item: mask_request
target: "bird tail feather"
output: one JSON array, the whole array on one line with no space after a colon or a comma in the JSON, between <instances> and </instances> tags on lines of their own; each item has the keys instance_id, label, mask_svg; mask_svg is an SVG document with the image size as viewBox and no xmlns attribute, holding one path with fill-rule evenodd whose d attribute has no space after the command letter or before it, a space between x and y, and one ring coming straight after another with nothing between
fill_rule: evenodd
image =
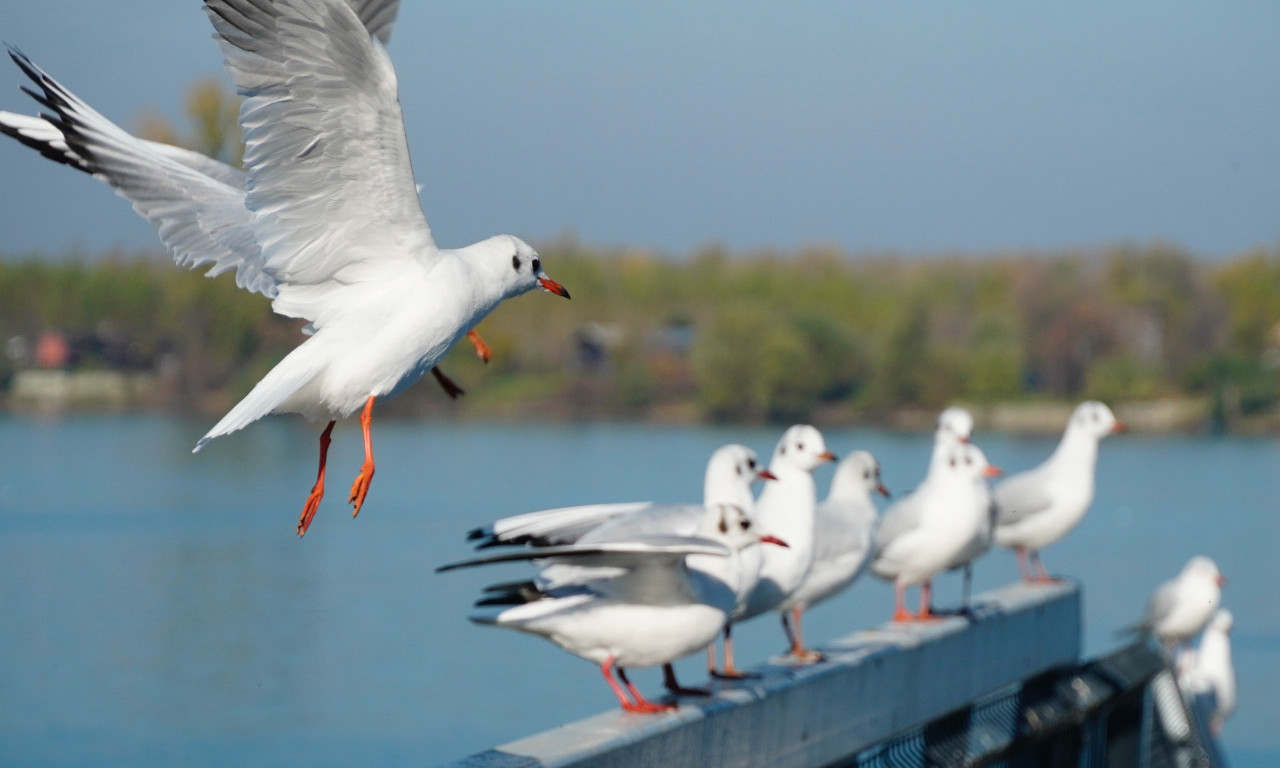
<instances>
[{"instance_id":1,"label":"bird tail feather","mask_svg":"<svg viewBox=\"0 0 1280 768\"><path fill-rule=\"evenodd\" d=\"M277 409L292 395L307 385L321 370L324 359L318 352L313 337L295 349L279 363L235 406L205 435L199 440L193 449L193 453L200 451L203 446L214 438L237 431Z\"/></svg>"}]
</instances>

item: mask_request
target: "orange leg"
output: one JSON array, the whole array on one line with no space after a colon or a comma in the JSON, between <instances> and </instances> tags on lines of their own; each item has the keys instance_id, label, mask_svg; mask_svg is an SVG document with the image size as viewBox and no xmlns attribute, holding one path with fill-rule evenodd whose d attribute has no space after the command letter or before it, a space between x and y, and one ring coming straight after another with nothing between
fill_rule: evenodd
<instances>
[{"instance_id":1,"label":"orange leg","mask_svg":"<svg viewBox=\"0 0 1280 768\"><path fill-rule=\"evenodd\" d=\"M1028 554L1026 549L1018 547L1015 551L1019 566L1021 576L1024 582L1030 583L1035 581L1031 568L1028 561Z\"/></svg>"},{"instance_id":2,"label":"orange leg","mask_svg":"<svg viewBox=\"0 0 1280 768\"><path fill-rule=\"evenodd\" d=\"M645 700L627 679L625 673L621 668L617 669L618 675L635 698L635 703L631 699L613 677L614 659L611 655L602 665L601 669L606 681L617 697L623 710L631 712L648 713L662 712L675 707L664 707Z\"/></svg>"},{"instance_id":3,"label":"orange leg","mask_svg":"<svg viewBox=\"0 0 1280 768\"><path fill-rule=\"evenodd\" d=\"M645 699L641 693L630 682L623 667L616 667L617 674L635 701L634 705L628 706L624 704L624 710L642 713L661 713L677 709L677 704L657 704Z\"/></svg>"},{"instance_id":4,"label":"orange leg","mask_svg":"<svg viewBox=\"0 0 1280 768\"><path fill-rule=\"evenodd\" d=\"M492 355L492 351L475 330L472 330L467 332L467 338L472 345L478 357L486 364L491 360Z\"/></svg>"},{"instance_id":5,"label":"orange leg","mask_svg":"<svg viewBox=\"0 0 1280 768\"><path fill-rule=\"evenodd\" d=\"M735 664L731 631L732 625L727 623L723 631L724 659L724 666L723 671L716 671L714 664L714 640L709 649L709 660L711 664L709 673L713 678L730 680L741 679L751 679L760 678L757 674L738 671Z\"/></svg>"},{"instance_id":6,"label":"orange leg","mask_svg":"<svg viewBox=\"0 0 1280 768\"><path fill-rule=\"evenodd\" d=\"M1045 568L1038 551L1030 551L1029 558L1036 571L1035 575L1032 580L1037 583L1058 583L1063 580L1050 575Z\"/></svg>"},{"instance_id":7,"label":"orange leg","mask_svg":"<svg viewBox=\"0 0 1280 768\"><path fill-rule=\"evenodd\" d=\"M823 660L823 656L820 652L805 648L803 638L802 623L803 607L791 608L790 623L786 612L782 612L782 624L790 645L789 655L796 659L814 662Z\"/></svg>"},{"instance_id":8,"label":"orange leg","mask_svg":"<svg viewBox=\"0 0 1280 768\"><path fill-rule=\"evenodd\" d=\"M908 611L905 606L905 586L895 584L895 613L892 620L896 622L925 622L943 618L931 612L931 581L926 581L921 586L921 605L920 612L915 614Z\"/></svg>"},{"instance_id":9,"label":"orange leg","mask_svg":"<svg viewBox=\"0 0 1280 768\"><path fill-rule=\"evenodd\" d=\"M324 494L324 485L327 455L331 440L331 434L336 422L331 420L321 434L320 441L319 468L317 478L305 504L296 528L297 535L301 537L305 534L316 512Z\"/></svg>"},{"instance_id":10,"label":"orange leg","mask_svg":"<svg viewBox=\"0 0 1280 768\"><path fill-rule=\"evenodd\" d=\"M375 399L370 395L361 414L360 421L364 438L365 458L359 473L352 486L349 498L349 503L353 504L353 517L357 516L366 498L375 469L372 451L371 438L371 431L372 411Z\"/></svg>"},{"instance_id":11,"label":"orange leg","mask_svg":"<svg viewBox=\"0 0 1280 768\"><path fill-rule=\"evenodd\" d=\"M905 596L906 587L900 583L895 583L895 610L892 621L897 622L908 622L913 621L917 618L916 615L908 611L906 607Z\"/></svg>"}]
</instances>

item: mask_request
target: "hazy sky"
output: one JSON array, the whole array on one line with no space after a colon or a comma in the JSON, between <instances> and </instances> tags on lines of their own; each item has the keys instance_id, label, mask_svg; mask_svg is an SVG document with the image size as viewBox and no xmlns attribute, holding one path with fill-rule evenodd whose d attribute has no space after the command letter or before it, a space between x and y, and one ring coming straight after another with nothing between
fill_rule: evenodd
<instances>
[{"instance_id":1,"label":"hazy sky","mask_svg":"<svg viewBox=\"0 0 1280 768\"><path fill-rule=\"evenodd\" d=\"M1273 0L1029 3L1024 0L954 3L815 1L785 4L736 0L620 2L406 0L391 43L423 205L440 244L453 247L504 231L535 241L569 231L590 244L646 246L677 255L713 242L737 249L831 243L851 250L948 251L1089 246L1163 239L1212 257L1280 243L1280 4ZM131 131L148 108L177 117L185 87L197 76L222 73L219 55L197 0L0 0L0 38L22 50L92 105ZM0 145L0 252L152 246L151 228L101 185L7 141ZM29 111L33 103L17 91L21 73L0 62L0 108Z\"/></svg>"}]
</instances>

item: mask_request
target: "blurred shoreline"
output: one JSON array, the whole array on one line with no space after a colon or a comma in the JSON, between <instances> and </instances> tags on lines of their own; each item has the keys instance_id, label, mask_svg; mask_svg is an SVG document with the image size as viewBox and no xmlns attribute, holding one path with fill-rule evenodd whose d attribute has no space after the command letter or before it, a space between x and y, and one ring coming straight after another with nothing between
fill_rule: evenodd
<instances>
[{"instance_id":1,"label":"blurred shoreline","mask_svg":"<svg viewBox=\"0 0 1280 768\"><path fill-rule=\"evenodd\" d=\"M451 351L439 365L467 394L451 402L429 378L378 409L385 416L512 422L552 421L746 425L804 423L927 431L947 404L964 404L988 432L1047 434L1060 432L1072 405L1088 398L1106 401L1138 433L1280 434L1280 248L1258 249L1224 261L1204 261L1165 243L1082 251L923 257L853 254L824 248L735 254L711 247L677 260L638 250L593 249L568 238L538 246L549 273L574 293L570 302L548 300L538 292L505 303L476 328L494 352L491 364L480 363L466 343ZM177 268L158 252L84 258L0 258L0 409L11 411L126 411L218 415L230 409L271 367L301 341L303 321L274 315L266 298L237 289L229 274L215 279Z\"/></svg>"},{"instance_id":2,"label":"blurred shoreline","mask_svg":"<svg viewBox=\"0 0 1280 768\"><path fill-rule=\"evenodd\" d=\"M216 417L220 412L210 409L177 409L159 404L154 400L158 386L155 375L104 371L19 371L0 409L11 414L68 417L97 414L150 413L189 417ZM683 425L786 425L782 422L709 422L692 401L645 410L633 409L623 412L587 411L562 398L514 401L492 410L447 401L442 397L420 396L379 403L379 418L486 423L621 423ZM1237 435L1280 435L1280 414L1238 416L1225 426L1213 421L1213 403L1207 398L1164 398L1148 401L1123 401L1112 405L1128 431L1140 434L1196 434L1226 432ZM980 404L957 401L972 411L978 431L992 434L1046 436L1062 432L1077 401L1063 400ZM918 408L904 408L869 414L847 405L819 408L802 419L826 428L867 427L905 433L926 433L936 428L937 410ZM434 386L426 381L413 389Z\"/></svg>"}]
</instances>

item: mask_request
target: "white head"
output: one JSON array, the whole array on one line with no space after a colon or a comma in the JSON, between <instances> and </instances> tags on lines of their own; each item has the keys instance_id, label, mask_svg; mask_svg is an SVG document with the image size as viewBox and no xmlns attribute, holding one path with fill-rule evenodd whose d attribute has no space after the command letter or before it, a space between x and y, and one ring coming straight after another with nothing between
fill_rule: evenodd
<instances>
[{"instance_id":1,"label":"white head","mask_svg":"<svg viewBox=\"0 0 1280 768\"><path fill-rule=\"evenodd\" d=\"M755 451L745 445L729 444L716 450L708 461L704 483L704 505L709 507L720 504L732 504L747 510L752 509L753 501L751 486L756 479L773 479L772 475L760 465Z\"/></svg>"},{"instance_id":2,"label":"white head","mask_svg":"<svg viewBox=\"0 0 1280 768\"><path fill-rule=\"evenodd\" d=\"M945 437L954 439L959 442L967 442L971 439L974 425L973 418L969 411L959 406L951 406L944 410L939 417L937 430L935 434L937 441Z\"/></svg>"},{"instance_id":3,"label":"white head","mask_svg":"<svg viewBox=\"0 0 1280 768\"><path fill-rule=\"evenodd\" d=\"M810 472L824 462L836 460L836 456L827 450L823 436L817 429L809 425L794 425L787 430L778 443L770 463L770 470L776 473L787 468Z\"/></svg>"},{"instance_id":4,"label":"white head","mask_svg":"<svg viewBox=\"0 0 1280 768\"><path fill-rule=\"evenodd\" d=\"M1196 556L1191 558L1181 571L1180 578L1194 580L1206 584L1211 584L1219 588L1226 584L1226 579L1221 574L1215 562L1207 556Z\"/></svg>"},{"instance_id":5,"label":"white head","mask_svg":"<svg viewBox=\"0 0 1280 768\"><path fill-rule=\"evenodd\" d=\"M734 551L739 551L755 544L767 543L785 547L788 545L780 539L769 535L763 535L755 529L754 522L748 512L740 507L730 504L719 504L708 507L698 529L698 535L720 541Z\"/></svg>"},{"instance_id":6,"label":"white head","mask_svg":"<svg viewBox=\"0 0 1280 768\"><path fill-rule=\"evenodd\" d=\"M1098 440L1109 435L1123 430L1123 425L1115 416L1109 407L1100 401L1086 401L1079 404L1074 411L1068 424L1067 431L1081 433Z\"/></svg>"},{"instance_id":7,"label":"white head","mask_svg":"<svg viewBox=\"0 0 1280 768\"><path fill-rule=\"evenodd\" d=\"M570 294L561 285L550 279L542 269L540 257L535 250L521 239L508 235L497 235L463 249L469 259L478 269L491 276L503 299L520 295L537 287L568 299Z\"/></svg>"},{"instance_id":8,"label":"white head","mask_svg":"<svg viewBox=\"0 0 1280 768\"><path fill-rule=\"evenodd\" d=\"M972 472L965 464L965 453L963 444L950 444L940 441L935 446L933 457L926 479L927 484L932 485L936 483L943 484L970 483Z\"/></svg>"},{"instance_id":9,"label":"white head","mask_svg":"<svg viewBox=\"0 0 1280 768\"><path fill-rule=\"evenodd\" d=\"M961 459L963 463L963 469L972 480L982 482L989 478L999 477L1003 471L990 463L985 454L979 447L971 443L967 443L959 448Z\"/></svg>"},{"instance_id":10,"label":"white head","mask_svg":"<svg viewBox=\"0 0 1280 768\"><path fill-rule=\"evenodd\" d=\"M854 451L841 461L836 468L828 497L830 499L853 499L870 498L875 492L887 497L891 495L881 482L881 468L875 457L868 451Z\"/></svg>"}]
</instances>

